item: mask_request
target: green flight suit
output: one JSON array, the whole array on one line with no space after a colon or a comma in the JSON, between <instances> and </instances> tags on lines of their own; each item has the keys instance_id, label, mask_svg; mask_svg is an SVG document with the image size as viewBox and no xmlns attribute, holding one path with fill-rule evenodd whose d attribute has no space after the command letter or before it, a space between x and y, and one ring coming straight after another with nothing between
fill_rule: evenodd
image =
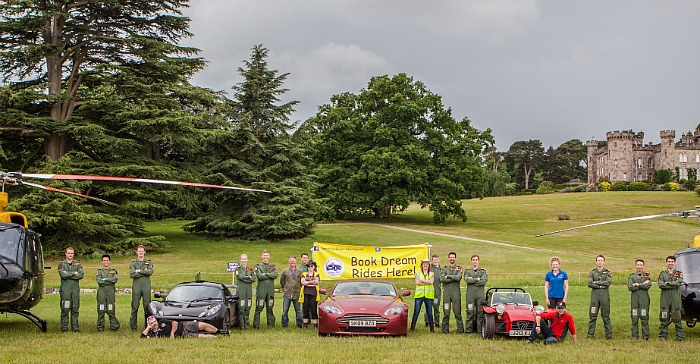
<instances>
[{"instance_id":1,"label":"green flight suit","mask_svg":"<svg viewBox=\"0 0 700 364\"><path fill-rule=\"evenodd\" d=\"M430 272L434 274L434 291L433 314L434 318L433 319L434 324L436 327L440 327L440 304L442 296L442 286L440 282L440 278L441 267L430 264ZM426 313L424 314L425 322L426 327L429 322L428 314L426 309Z\"/></svg>"},{"instance_id":2,"label":"green flight suit","mask_svg":"<svg viewBox=\"0 0 700 364\"><path fill-rule=\"evenodd\" d=\"M97 297L97 309L98 313L97 324L97 331L104 331L105 320L104 317L106 313L109 318L110 326L110 330L118 330L120 326L119 322L115 314L115 297L116 289L115 285L118 280L118 274L116 269L110 268L98 268L96 275L96 280L98 284Z\"/></svg>"},{"instance_id":3,"label":"green flight suit","mask_svg":"<svg viewBox=\"0 0 700 364\"><path fill-rule=\"evenodd\" d=\"M467 284L466 295L466 311L467 315L465 324L467 333L471 333L473 330L475 317L476 319L476 332L481 334L484 315L481 303L485 297L484 287L488 280L488 276L486 270L482 268L472 269L474 268L468 268L464 273L464 279Z\"/></svg>"},{"instance_id":4,"label":"green flight suit","mask_svg":"<svg viewBox=\"0 0 700 364\"><path fill-rule=\"evenodd\" d=\"M631 294L631 317L632 323L631 332L632 338L636 339L639 338L638 322L641 320L642 326L642 336L644 339L648 339L650 335L649 324L649 317L650 299L648 291L652 284L649 272L643 272L639 274L635 272L629 275L627 286ZM637 282L637 286L633 285Z\"/></svg>"},{"instance_id":5,"label":"green flight suit","mask_svg":"<svg viewBox=\"0 0 700 364\"><path fill-rule=\"evenodd\" d=\"M682 340L686 337L682 327L681 316L681 301L680 286L683 285L683 277L682 272L675 270L670 274L666 269L659 274L658 285L661 290L660 303L660 325L659 338L666 339L668 334L668 327L671 321L674 323L676 330L676 340Z\"/></svg>"},{"instance_id":6,"label":"green flight suit","mask_svg":"<svg viewBox=\"0 0 700 364\"><path fill-rule=\"evenodd\" d=\"M59 263L58 268L61 281L59 291L60 295L61 319L61 331L67 331L68 327L69 315L72 332L79 332L79 321L80 291L79 281L84 277L84 273L82 265L77 261L69 262L65 260Z\"/></svg>"},{"instance_id":7,"label":"green flight suit","mask_svg":"<svg viewBox=\"0 0 700 364\"><path fill-rule=\"evenodd\" d=\"M253 328L260 328L260 314L265 306L266 308L267 326L271 328L275 327L275 317L273 312L274 302L274 281L278 276L278 272L274 264L265 263L261 263L256 265L255 271L258 282L256 289L256 309L254 315Z\"/></svg>"},{"instance_id":8,"label":"green flight suit","mask_svg":"<svg viewBox=\"0 0 700 364\"><path fill-rule=\"evenodd\" d=\"M463 333L464 331L463 322L461 312L461 301L460 284L462 277L462 268L456 264L454 267L448 266L442 267L440 274L440 281L443 285L443 310L442 333L448 333L449 331L450 310L454 311L454 315L457 322L457 333Z\"/></svg>"},{"instance_id":9,"label":"green flight suit","mask_svg":"<svg viewBox=\"0 0 700 364\"><path fill-rule=\"evenodd\" d=\"M132 285L132 294L131 307L130 326L132 330L137 329L137 319L139 307L139 303L142 299L144 314L144 321L143 328L146 324L146 319L149 315L148 306L151 301L151 283L150 278L154 272L153 262L149 259L144 259L142 262L135 258L130 265L130 276L133 280Z\"/></svg>"},{"instance_id":10,"label":"green flight suit","mask_svg":"<svg viewBox=\"0 0 700 364\"><path fill-rule=\"evenodd\" d=\"M252 305L253 293L252 285L256 280L256 276L253 268L240 266L236 270L237 288L237 292L239 299L239 306L238 310L239 324L240 329L249 329L249 318Z\"/></svg>"},{"instance_id":11,"label":"green flight suit","mask_svg":"<svg viewBox=\"0 0 700 364\"><path fill-rule=\"evenodd\" d=\"M596 267L588 273L588 286L592 289L591 294L589 312L590 317L588 331L588 337L593 337L595 333L597 317L599 311L604 324L606 338L612 338L612 328L610 318L610 306L609 287L612 281L612 274L607 268L603 268L600 272Z\"/></svg>"}]
</instances>

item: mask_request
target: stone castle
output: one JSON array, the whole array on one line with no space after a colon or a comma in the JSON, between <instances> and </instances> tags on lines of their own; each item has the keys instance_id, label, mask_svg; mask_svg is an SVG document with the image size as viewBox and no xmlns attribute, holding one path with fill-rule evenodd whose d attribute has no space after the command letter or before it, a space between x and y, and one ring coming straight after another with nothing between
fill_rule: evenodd
<instances>
[{"instance_id":1,"label":"stone castle","mask_svg":"<svg viewBox=\"0 0 700 364\"><path fill-rule=\"evenodd\" d=\"M697 171L700 167L700 124L693 133L684 133L678 142L675 142L675 130L665 130L660 132L661 143L644 145L644 132L635 133L631 130L623 131L615 131L606 133L607 143L594 140L587 141L588 163L588 184L595 184L602 175L609 178L610 182L623 181L629 182L642 181L651 181L655 170L664 169L671 169L675 174L678 167L678 179L688 179L690 169ZM697 173L691 173L690 176L697 176Z\"/></svg>"}]
</instances>

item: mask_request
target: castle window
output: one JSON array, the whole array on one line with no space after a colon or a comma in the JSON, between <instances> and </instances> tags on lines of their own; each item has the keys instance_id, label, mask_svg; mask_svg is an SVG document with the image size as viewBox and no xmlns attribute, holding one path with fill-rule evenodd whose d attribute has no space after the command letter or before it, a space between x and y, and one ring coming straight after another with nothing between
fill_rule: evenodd
<instances>
[{"instance_id":1,"label":"castle window","mask_svg":"<svg viewBox=\"0 0 700 364\"><path fill-rule=\"evenodd\" d=\"M640 173L637 178L637 181L642 181L642 176Z\"/></svg>"},{"instance_id":2,"label":"castle window","mask_svg":"<svg viewBox=\"0 0 700 364\"><path fill-rule=\"evenodd\" d=\"M614 167L617 168L618 168L618 161L616 158L614 161Z\"/></svg>"},{"instance_id":3,"label":"castle window","mask_svg":"<svg viewBox=\"0 0 700 364\"><path fill-rule=\"evenodd\" d=\"M700 163L700 154L696 154L695 159L696 163Z\"/></svg>"},{"instance_id":4,"label":"castle window","mask_svg":"<svg viewBox=\"0 0 700 364\"><path fill-rule=\"evenodd\" d=\"M653 162L652 158L649 158L648 161L648 169L652 169L653 167Z\"/></svg>"},{"instance_id":5,"label":"castle window","mask_svg":"<svg viewBox=\"0 0 700 364\"><path fill-rule=\"evenodd\" d=\"M637 162L637 166L638 168L642 168L642 158L638 158Z\"/></svg>"},{"instance_id":6,"label":"castle window","mask_svg":"<svg viewBox=\"0 0 700 364\"><path fill-rule=\"evenodd\" d=\"M627 175L625 172L623 175L623 180L626 181L627 181Z\"/></svg>"}]
</instances>

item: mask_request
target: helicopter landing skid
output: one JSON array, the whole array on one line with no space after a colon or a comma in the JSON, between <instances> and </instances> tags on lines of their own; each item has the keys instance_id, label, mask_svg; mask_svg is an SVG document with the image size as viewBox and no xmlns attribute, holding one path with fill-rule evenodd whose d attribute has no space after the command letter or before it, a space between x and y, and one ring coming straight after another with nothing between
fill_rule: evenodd
<instances>
[{"instance_id":1,"label":"helicopter landing skid","mask_svg":"<svg viewBox=\"0 0 700 364\"><path fill-rule=\"evenodd\" d=\"M10 310L9 313L12 313L20 315L28 319L33 323L43 332L47 332L47 322L34 314L28 311L22 311Z\"/></svg>"}]
</instances>

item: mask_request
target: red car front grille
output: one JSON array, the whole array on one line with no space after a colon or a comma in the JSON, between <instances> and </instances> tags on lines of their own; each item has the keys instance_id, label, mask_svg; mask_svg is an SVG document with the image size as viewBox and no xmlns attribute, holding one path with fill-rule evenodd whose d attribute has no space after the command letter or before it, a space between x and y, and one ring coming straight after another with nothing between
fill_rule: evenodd
<instances>
[{"instance_id":1,"label":"red car front grille","mask_svg":"<svg viewBox=\"0 0 700 364\"><path fill-rule=\"evenodd\" d=\"M348 324L352 320L374 321L378 324L387 324L390 320L379 315L373 314L363 314L349 313L339 318L338 317L336 321L339 323Z\"/></svg>"}]
</instances>

